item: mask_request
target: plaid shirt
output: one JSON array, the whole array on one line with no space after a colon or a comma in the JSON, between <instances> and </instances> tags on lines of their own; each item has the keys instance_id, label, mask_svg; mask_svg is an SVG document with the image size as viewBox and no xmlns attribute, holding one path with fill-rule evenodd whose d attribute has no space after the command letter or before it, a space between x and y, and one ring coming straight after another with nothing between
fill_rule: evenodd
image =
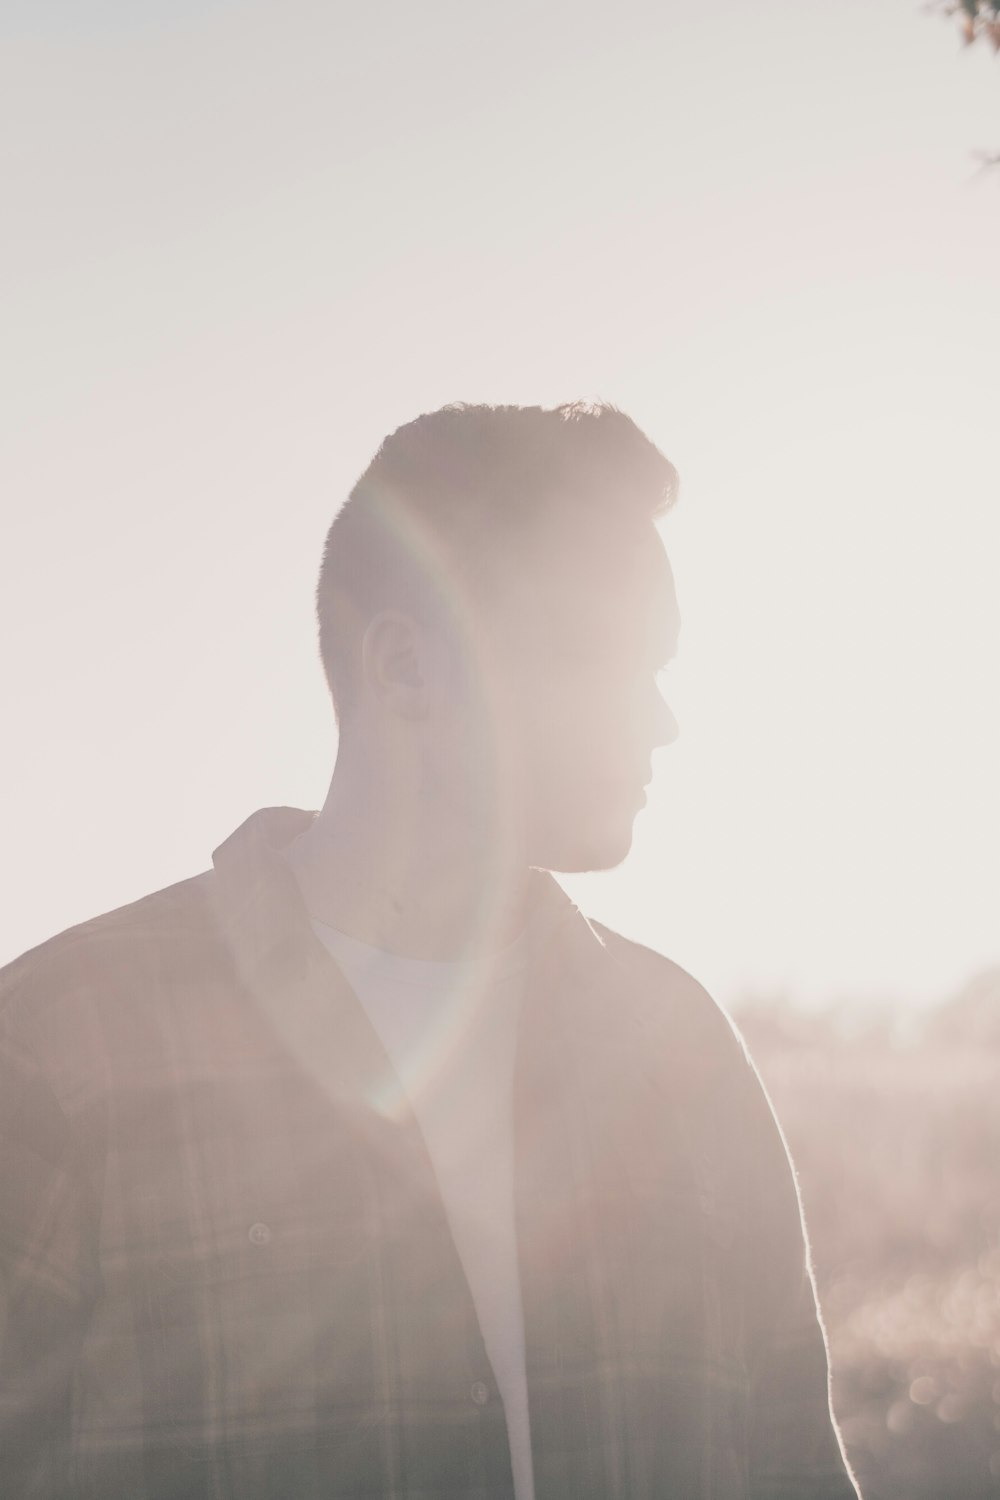
<instances>
[{"instance_id":1,"label":"plaid shirt","mask_svg":"<svg viewBox=\"0 0 1000 1500\"><path fill-rule=\"evenodd\" d=\"M0 1364L0 1493L13 1500L372 1500L511 1500L512 1484L504 1414L425 1145L395 1074L356 998L314 934L281 848L307 825L309 813L279 808L256 813L216 852L213 870L62 934L3 970L0 1076L0 1254L6 1315ZM515 1204L537 1500L766 1500L854 1500L829 1407L826 1360L792 1172L764 1092L729 1022L697 984L665 958L587 923L551 877L537 872L515 1082Z\"/></svg>"}]
</instances>

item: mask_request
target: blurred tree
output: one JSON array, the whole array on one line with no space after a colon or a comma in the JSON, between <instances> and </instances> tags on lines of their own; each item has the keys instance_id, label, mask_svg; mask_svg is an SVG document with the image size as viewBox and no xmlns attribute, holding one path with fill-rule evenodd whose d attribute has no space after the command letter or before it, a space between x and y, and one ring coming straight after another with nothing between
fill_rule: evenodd
<instances>
[{"instance_id":1,"label":"blurred tree","mask_svg":"<svg viewBox=\"0 0 1000 1500\"><path fill-rule=\"evenodd\" d=\"M931 0L929 9L958 19L966 46L981 42L992 46L994 53L1000 52L1000 0ZM983 166L1000 166L1000 152L981 151L976 153Z\"/></svg>"},{"instance_id":2,"label":"blurred tree","mask_svg":"<svg viewBox=\"0 0 1000 1500\"><path fill-rule=\"evenodd\" d=\"M995 52L1000 51L1000 0L934 0L930 8L958 18L961 30L967 45L980 41L989 42Z\"/></svg>"},{"instance_id":3,"label":"blurred tree","mask_svg":"<svg viewBox=\"0 0 1000 1500\"><path fill-rule=\"evenodd\" d=\"M1000 1050L1000 965L983 971L970 980L952 999L937 1009L928 1021L925 1039L929 1045L964 1043L982 1049Z\"/></svg>"},{"instance_id":4,"label":"blurred tree","mask_svg":"<svg viewBox=\"0 0 1000 1500\"><path fill-rule=\"evenodd\" d=\"M973 978L902 1041L884 1023L862 1031L836 1010L809 1013L785 1001L740 1008L739 1021L777 1111L797 1169L832 1360L834 1406L866 1500L1000 1500L1000 1087L1000 965Z\"/></svg>"}]
</instances>

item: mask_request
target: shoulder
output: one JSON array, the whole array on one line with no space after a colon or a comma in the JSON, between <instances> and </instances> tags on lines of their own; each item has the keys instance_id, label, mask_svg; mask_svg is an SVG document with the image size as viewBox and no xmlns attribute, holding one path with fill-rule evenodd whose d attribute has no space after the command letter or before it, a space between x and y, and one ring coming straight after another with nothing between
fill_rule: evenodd
<instances>
[{"instance_id":1,"label":"shoulder","mask_svg":"<svg viewBox=\"0 0 1000 1500\"><path fill-rule=\"evenodd\" d=\"M702 984L690 973L664 954L627 937L597 921L589 920L589 924L612 959L643 984L653 1002L666 1003L703 1015L717 1017L730 1024L727 1017Z\"/></svg>"},{"instance_id":2,"label":"shoulder","mask_svg":"<svg viewBox=\"0 0 1000 1500\"><path fill-rule=\"evenodd\" d=\"M97 977L106 978L121 970L130 970L134 962L150 962L163 952L180 951L179 942L185 938L198 940L211 920L211 908L205 883L209 876L199 874L64 930L24 953L0 970L0 1014L11 1012L28 993L68 983L85 984Z\"/></svg>"},{"instance_id":3,"label":"shoulder","mask_svg":"<svg viewBox=\"0 0 1000 1500\"><path fill-rule=\"evenodd\" d=\"M596 923L591 923L609 958L629 980L608 997L609 1016L621 1016L621 1000L626 1000L633 1046L637 1047L643 1068L689 1117L702 1116L711 1122L711 1131L728 1139L736 1155L746 1152L751 1163L775 1166L779 1176L791 1176L788 1149L769 1096L736 1023L696 978L664 955Z\"/></svg>"},{"instance_id":4,"label":"shoulder","mask_svg":"<svg viewBox=\"0 0 1000 1500\"><path fill-rule=\"evenodd\" d=\"M684 1067L694 1070L702 1083L715 1074L746 1073L752 1067L743 1039L731 1017L694 976L668 957L597 922L589 922L609 958L626 980L625 992L634 1018L655 1049L665 1048L674 1060L682 1060Z\"/></svg>"},{"instance_id":5,"label":"shoulder","mask_svg":"<svg viewBox=\"0 0 1000 1500\"><path fill-rule=\"evenodd\" d=\"M802 1247L801 1210L789 1151L769 1097L736 1024L695 978L663 955L597 924L591 923L611 959L635 981L621 990L630 995L642 1068L673 1106L730 1179L739 1176L756 1201L755 1218L783 1237L784 1247L797 1257Z\"/></svg>"},{"instance_id":6,"label":"shoulder","mask_svg":"<svg viewBox=\"0 0 1000 1500\"><path fill-rule=\"evenodd\" d=\"M74 1049L93 1050L93 1027L96 1013L108 1003L128 996L134 1004L182 981L184 973L205 966L210 951L218 946L206 875L197 875L74 926L46 940L0 969L0 1043L8 1054L32 1054L43 1069L47 1059L72 1057Z\"/></svg>"}]
</instances>

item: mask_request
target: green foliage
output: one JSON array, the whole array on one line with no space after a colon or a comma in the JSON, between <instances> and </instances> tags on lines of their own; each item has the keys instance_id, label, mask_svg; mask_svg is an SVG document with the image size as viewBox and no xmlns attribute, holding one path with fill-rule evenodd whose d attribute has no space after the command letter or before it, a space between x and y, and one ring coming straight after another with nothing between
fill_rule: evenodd
<instances>
[{"instance_id":1,"label":"green foliage","mask_svg":"<svg viewBox=\"0 0 1000 1500\"><path fill-rule=\"evenodd\" d=\"M737 1016L783 1125L798 1171L820 1296L831 1348L835 1406L866 1500L985 1500L1000 1494L1000 1063L1000 1027L996 1026L1000 975L986 976L905 1043L889 1023L847 1031L831 1016L807 1018L774 1008Z\"/></svg>"}]
</instances>

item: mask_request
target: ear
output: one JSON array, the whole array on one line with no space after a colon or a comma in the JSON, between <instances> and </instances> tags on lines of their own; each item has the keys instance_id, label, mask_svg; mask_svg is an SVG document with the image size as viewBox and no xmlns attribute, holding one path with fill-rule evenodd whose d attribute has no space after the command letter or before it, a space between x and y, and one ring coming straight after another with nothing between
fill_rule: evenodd
<instances>
[{"instance_id":1,"label":"ear","mask_svg":"<svg viewBox=\"0 0 1000 1500\"><path fill-rule=\"evenodd\" d=\"M426 717L430 703L426 630L410 616L396 611L382 611L369 622L362 640L362 670L367 683L381 704L399 717L410 720Z\"/></svg>"}]
</instances>

